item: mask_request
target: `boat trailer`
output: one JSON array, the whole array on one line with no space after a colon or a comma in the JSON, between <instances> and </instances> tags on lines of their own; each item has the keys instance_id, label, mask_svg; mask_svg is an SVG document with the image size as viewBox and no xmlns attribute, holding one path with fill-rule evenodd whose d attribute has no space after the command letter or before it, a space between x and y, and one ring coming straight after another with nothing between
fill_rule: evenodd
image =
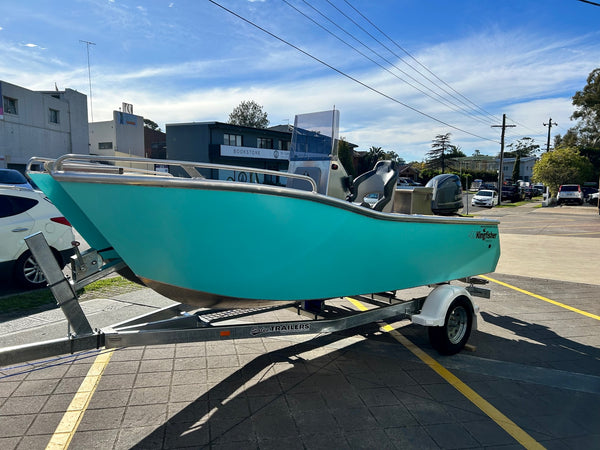
<instances>
[{"instance_id":1,"label":"boat trailer","mask_svg":"<svg viewBox=\"0 0 600 450\"><path fill-rule=\"evenodd\" d=\"M104 262L94 248L81 253L75 244L75 254L71 259L71 280L63 273L42 233L37 233L24 239L45 276L51 291L68 322L68 334L63 338L4 348L0 348L0 367L44 358L96 349L181 343L336 332L388 319L410 319L414 323L427 326L431 345L441 354L455 354L465 346L472 328L476 330L478 309L471 296L490 298L490 291L475 285L485 281L475 278L462 279L468 286L445 284L436 285L428 296L406 300L398 299L395 292L390 292L356 296L352 298L370 306L363 311L327 304L325 300L290 302L262 308L228 310L200 309L182 304L175 304L102 329L93 329L80 304L77 293L81 288L110 274L128 268L122 260ZM239 322L242 318L280 309L293 309L302 318L298 320L260 323Z\"/></svg>"}]
</instances>

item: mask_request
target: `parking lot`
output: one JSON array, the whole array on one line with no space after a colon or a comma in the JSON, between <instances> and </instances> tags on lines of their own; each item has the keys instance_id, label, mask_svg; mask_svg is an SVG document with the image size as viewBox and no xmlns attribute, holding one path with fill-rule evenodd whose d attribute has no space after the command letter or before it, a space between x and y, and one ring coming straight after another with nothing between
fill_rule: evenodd
<instances>
[{"instance_id":1,"label":"parking lot","mask_svg":"<svg viewBox=\"0 0 600 450\"><path fill-rule=\"evenodd\" d=\"M233 340L106 350L0 369L0 449L75 448L403 448L521 448L600 449L600 280L597 273L600 250L600 218L596 208L572 206L539 208L536 204L479 211L478 215L500 219L502 254L496 273L486 275L492 294L490 299L476 299L481 309L478 331L473 332L467 349L457 356L441 357L429 346L426 330L407 321L380 323L331 334ZM119 315L157 308L170 302L148 290L143 290L85 302L92 325L100 327L116 322ZM0 323L2 346L56 337L67 330L58 310ZM247 320L294 320L294 313L283 310ZM421 294L424 288L398 293L407 299ZM348 308L361 308L354 301L342 300Z\"/></svg>"}]
</instances>

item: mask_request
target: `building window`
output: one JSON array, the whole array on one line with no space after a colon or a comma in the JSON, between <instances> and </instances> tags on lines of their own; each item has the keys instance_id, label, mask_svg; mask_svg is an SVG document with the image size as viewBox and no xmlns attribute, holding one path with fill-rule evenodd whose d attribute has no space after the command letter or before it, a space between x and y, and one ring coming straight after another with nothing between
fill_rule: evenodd
<instances>
[{"instance_id":1,"label":"building window","mask_svg":"<svg viewBox=\"0 0 600 450\"><path fill-rule=\"evenodd\" d=\"M258 138L258 148L262 148L271 149L273 148L273 139L265 138Z\"/></svg>"},{"instance_id":2,"label":"building window","mask_svg":"<svg viewBox=\"0 0 600 450\"><path fill-rule=\"evenodd\" d=\"M237 146L242 146L242 137L241 135L227 134L228 133L224 134L224 145Z\"/></svg>"},{"instance_id":3,"label":"building window","mask_svg":"<svg viewBox=\"0 0 600 450\"><path fill-rule=\"evenodd\" d=\"M286 140L279 140L279 150L284 150L289 151L290 149L291 142Z\"/></svg>"},{"instance_id":4,"label":"building window","mask_svg":"<svg viewBox=\"0 0 600 450\"><path fill-rule=\"evenodd\" d=\"M7 97L3 97L3 105L4 113L7 114L11 114L18 115L18 100L13 98Z\"/></svg>"},{"instance_id":5,"label":"building window","mask_svg":"<svg viewBox=\"0 0 600 450\"><path fill-rule=\"evenodd\" d=\"M49 109L49 119L48 119L50 123L59 124L60 122L60 112L57 110L53 109Z\"/></svg>"},{"instance_id":6,"label":"building window","mask_svg":"<svg viewBox=\"0 0 600 450\"><path fill-rule=\"evenodd\" d=\"M113 148L113 143L111 142L99 142L98 145L98 149L101 150L109 150Z\"/></svg>"}]
</instances>

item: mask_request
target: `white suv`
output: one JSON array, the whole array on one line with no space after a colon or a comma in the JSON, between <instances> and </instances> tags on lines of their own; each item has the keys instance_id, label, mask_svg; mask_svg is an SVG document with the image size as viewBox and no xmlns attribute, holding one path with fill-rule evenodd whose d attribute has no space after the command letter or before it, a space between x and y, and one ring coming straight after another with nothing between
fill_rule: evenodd
<instances>
[{"instance_id":1,"label":"white suv","mask_svg":"<svg viewBox=\"0 0 600 450\"><path fill-rule=\"evenodd\" d=\"M580 185L574 184L569 184L565 185L561 185L558 192L557 197L557 204L572 202L582 205L584 201L584 194L581 189Z\"/></svg>"},{"instance_id":2,"label":"white suv","mask_svg":"<svg viewBox=\"0 0 600 450\"><path fill-rule=\"evenodd\" d=\"M40 231L43 233L60 266L64 267L73 251L72 244L74 237L71 225L43 193L29 189L5 186L0 188L0 273L12 275L18 283L27 288L37 288L46 286L45 277L34 260L23 238Z\"/></svg>"}]
</instances>

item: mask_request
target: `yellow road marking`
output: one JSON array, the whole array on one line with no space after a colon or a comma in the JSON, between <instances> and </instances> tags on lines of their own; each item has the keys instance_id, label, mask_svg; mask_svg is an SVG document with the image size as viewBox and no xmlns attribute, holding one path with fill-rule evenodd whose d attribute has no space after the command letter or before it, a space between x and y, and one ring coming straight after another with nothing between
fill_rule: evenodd
<instances>
[{"instance_id":1,"label":"yellow road marking","mask_svg":"<svg viewBox=\"0 0 600 450\"><path fill-rule=\"evenodd\" d=\"M453 374L425 352L388 324L381 322L384 325L380 327L380 330L390 334L395 339L404 346L439 375L443 378L516 440L527 449L543 449L545 448L522 429ZM345 298L360 310L364 311L368 309L360 302L351 298L347 297Z\"/></svg>"},{"instance_id":2,"label":"yellow road marking","mask_svg":"<svg viewBox=\"0 0 600 450\"><path fill-rule=\"evenodd\" d=\"M57 427L46 448L48 450L63 449L67 449L80 423L104 371L110 360L114 350L110 350L99 354L92 365L65 413L61 421Z\"/></svg>"},{"instance_id":3,"label":"yellow road marking","mask_svg":"<svg viewBox=\"0 0 600 450\"><path fill-rule=\"evenodd\" d=\"M484 275L479 275L483 278L498 284L509 288L538 299L560 307L577 313L600 321L600 316L570 306L550 299L542 296L519 288Z\"/></svg>"}]
</instances>

